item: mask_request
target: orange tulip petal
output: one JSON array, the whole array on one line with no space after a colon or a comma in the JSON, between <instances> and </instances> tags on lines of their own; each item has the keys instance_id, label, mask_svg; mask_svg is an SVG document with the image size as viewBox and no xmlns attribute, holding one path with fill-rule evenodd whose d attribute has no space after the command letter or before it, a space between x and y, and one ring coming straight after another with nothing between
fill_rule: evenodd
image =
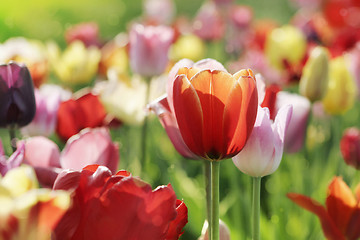
<instances>
[{"instance_id":1,"label":"orange tulip petal","mask_svg":"<svg viewBox=\"0 0 360 240\"><path fill-rule=\"evenodd\" d=\"M236 126L235 134L234 134L232 142L227 147L229 156L241 150L244 146L247 140L250 135L254 125L257 113L257 108L258 104L257 97L256 84L252 76L240 76L238 81L239 85L233 89L227 101L226 110L224 114L225 122L227 123L226 128L233 128ZM240 104L240 115L236 116L233 109L238 109ZM239 87L241 90L241 95L239 95ZM226 131L230 133L232 131Z\"/></svg>"},{"instance_id":2,"label":"orange tulip petal","mask_svg":"<svg viewBox=\"0 0 360 240\"><path fill-rule=\"evenodd\" d=\"M326 200L326 205L329 215L333 220L342 233L345 234L349 220L353 212L356 205L356 201L354 196L351 190L342 179L341 177L335 177L330 184L328 188L328 196Z\"/></svg>"},{"instance_id":3,"label":"orange tulip petal","mask_svg":"<svg viewBox=\"0 0 360 240\"><path fill-rule=\"evenodd\" d=\"M203 126L203 114L199 97L195 89L185 75L178 75L174 81L173 91L173 95L174 113L183 139L186 144L193 153L200 156L204 156L205 152L203 148L202 132Z\"/></svg>"},{"instance_id":4,"label":"orange tulip petal","mask_svg":"<svg viewBox=\"0 0 360 240\"><path fill-rule=\"evenodd\" d=\"M190 81L196 90L200 100L202 111L203 109L203 140L204 148L208 157L212 159L221 159L223 154L225 154L223 145L224 146L223 115L226 101L233 86L236 81L231 75L225 72L216 70L212 71L208 70L203 70L194 76Z\"/></svg>"},{"instance_id":5,"label":"orange tulip petal","mask_svg":"<svg viewBox=\"0 0 360 240\"><path fill-rule=\"evenodd\" d=\"M192 67L192 68L183 67L178 70L177 75L182 75L182 74L186 75L188 79L191 79L194 75L200 71L200 70L201 69L197 68Z\"/></svg>"},{"instance_id":6,"label":"orange tulip petal","mask_svg":"<svg viewBox=\"0 0 360 240\"><path fill-rule=\"evenodd\" d=\"M358 184L355 189L355 195L358 202L360 208L360 184Z\"/></svg>"},{"instance_id":7,"label":"orange tulip petal","mask_svg":"<svg viewBox=\"0 0 360 240\"><path fill-rule=\"evenodd\" d=\"M305 209L313 213L319 217L322 227L325 236L330 240L345 240L344 236L341 233L329 215L324 207L317 202L310 198L306 196L300 194L292 193L288 193L287 197L300 206Z\"/></svg>"}]
</instances>

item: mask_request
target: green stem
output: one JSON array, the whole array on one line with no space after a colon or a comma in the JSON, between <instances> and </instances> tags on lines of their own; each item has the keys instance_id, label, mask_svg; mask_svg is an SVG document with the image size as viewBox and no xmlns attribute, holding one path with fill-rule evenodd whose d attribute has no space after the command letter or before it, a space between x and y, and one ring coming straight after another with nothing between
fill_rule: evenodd
<instances>
[{"instance_id":1,"label":"green stem","mask_svg":"<svg viewBox=\"0 0 360 240\"><path fill-rule=\"evenodd\" d=\"M209 240L219 240L219 186L220 162L216 161L211 161L209 165L210 165L210 169L209 180L208 179L209 185L209 189L207 188L208 191L210 191L210 197L206 200L210 200L210 204L208 204L210 210L208 214L209 227L208 230L209 236Z\"/></svg>"},{"instance_id":2,"label":"green stem","mask_svg":"<svg viewBox=\"0 0 360 240\"><path fill-rule=\"evenodd\" d=\"M253 227L253 240L259 240L260 238L260 199L261 181L261 177L253 177L253 196L252 207Z\"/></svg>"},{"instance_id":3,"label":"green stem","mask_svg":"<svg viewBox=\"0 0 360 240\"><path fill-rule=\"evenodd\" d=\"M11 124L9 127L9 128L10 144L12 148L12 151L15 152L17 148L16 145L16 124Z\"/></svg>"},{"instance_id":4,"label":"green stem","mask_svg":"<svg viewBox=\"0 0 360 240\"><path fill-rule=\"evenodd\" d=\"M141 136L141 150L140 165L142 169L144 169L146 164L147 150L147 140L148 122L148 116L146 113L142 127ZM146 85L145 101L145 105L148 104L149 100L150 90L150 84L151 80L152 79L149 78L145 79L147 86Z\"/></svg>"},{"instance_id":5,"label":"green stem","mask_svg":"<svg viewBox=\"0 0 360 240\"><path fill-rule=\"evenodd\" d=\"M205 177L206 195L206 203L207 217L208 223L210 218L211 213L211 209L210 204L211 194L210 179L211 165L210 161L206 160L204 160L205 173Z\"/></svg>"}]
</instances>

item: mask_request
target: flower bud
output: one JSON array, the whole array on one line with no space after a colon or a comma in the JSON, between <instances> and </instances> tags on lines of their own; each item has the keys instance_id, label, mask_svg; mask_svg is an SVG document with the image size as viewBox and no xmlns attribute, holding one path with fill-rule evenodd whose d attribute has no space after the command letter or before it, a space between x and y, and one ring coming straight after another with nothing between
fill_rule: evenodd
<instances>
[{"instance_id":1,"label":"flower bud","mask_svg":"<svg viewBox=\"0 0 360 240\"><path fill-rule=\"evenodd\" d=\"M10 125L16 124L20 127L24 126L28 124L33 120L36 111L36 107L33 84L29 71L25 65L20 65L16 63L12 62L8 64L4 64L0 65L0 127L6 127Z\"/></svg>"},{"instance_id":2,"label":"flower bud","mask_svg":"<svg viewBox=\"0 0 360 240\"><path fill-rule=\"evenodd\" d=\"M303 69L302 78L301 76L299 88L301 95L307 97L310 101L314 102L315 101L320 100L325 96L327 88L328 81L329 63L329 54L326 48L318 46L314 48L311 52L310 56L305 65Z\"/></svg>"},{"instance_id":3,"label":"flower bud","mask_svg":"<svg viewBox=\"0 0 360 240\"><path fill-rule=\"evenodd\" d=\"M327 113L334 114L342 114L349 110L354 104L355 98L356 98L357 90L353 77L347 67L344 57L340 56L330 61L329 80L327 92L325 96L322 101L324 108Z\"/></svg>"}]
</instances>

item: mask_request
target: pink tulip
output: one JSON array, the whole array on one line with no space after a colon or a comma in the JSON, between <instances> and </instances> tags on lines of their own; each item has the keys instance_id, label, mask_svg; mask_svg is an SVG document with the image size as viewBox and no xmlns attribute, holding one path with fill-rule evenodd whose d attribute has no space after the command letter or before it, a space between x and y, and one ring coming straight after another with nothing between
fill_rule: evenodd
<instances>
[{"instance_id":1,"label":"pink tulip","mask_svg":"<svg viewBox=\"0 0 360 240\"><path fill-rule=\"evenodd\" d=\"M287 105L280 109L277 114L274 123L270 118L270 114L268 108L261 108L259 105L256 121L252 132L245 146L240 153L233 158L234 163L239 170L253 177L262 177L273 173L279 166L283 153L285 136L292 114L292 105Z\"/></svg>"},{"instance_id":2,"label":"pink tulip","mask_svg":"<svg viewBox=\"0 0 360 240\"><path fill-rule=\"evenodd\" d=\"M277 95L276 106L276 113L282 106L290 104L293 106L293 114L289 124L285 139L285 152L292 153L297 152L303 147L305 139L305 134L306 132L308 119L311 105L309 100L301 95L290 93L284 91L280 91Z\"/></svg>"},{"instance_id":3,"label":"pink tulip","mask_svg":"<svg viewBox=\"0 0 360 240\"><path fill-rule=\"evenodd\" d=\"M39 181L44 186L51 188L59 172L63 169L81 170L84 167L90 164L94 164L103 165L109 168L112 172L116 172L118 167L119 157L118 146L111 141L110 135L108 130L104 128L98 128L96 129L86 129L75 135L69 139L61 153L57 145L49 139L42 136L33 137L26 140L25 143L25 153L24 162L34 167Z\"/></svg>"},{"instance_id":4,"label":"pink tulip","mask_svg":"<svg viewBox=\"0 0 360 240\"><path fill-rule=\"evenodd\" d=\"M55 128L57 119L57 112L60 105L61 100L61 96L59 92L54 92L56 91L49 92L42 90L35 89L36 112L34 118L30 124L23 128L21 130L24 135L33 136L41 135L44 136L49 136L54 133Z\"/></svg>"},{"instance_id":5,"label":"pink tulip","mask_svg":"<svg viewBox=\"0 0 360 240\"><path fill-rule=\"evenodd\" d=\"M175 11L176 9L175 4L173 0L145 0L144 3L144 11L146 16L150 22L154 22L158 24L167 24L171 23L175 15Z\"/></svg>"},{"instance_id":6,"label":"pink tulip","mask_svg":"<svg viewBox=\"0 0 360 240\"><path fill-rule=\"evenodd\" d=\"M100 47L101 44L99 38L99 28L97 23L93 22L85 22L73 26L67 29L65 33L65 39L68 44L70 44L73 42L78 40L84 43L85 46L88 47L93 46Z\"/></svg>"},{"instance_id":7,"label":"pink tulip","mask_svg":"<svg viewBox=\"0 0 360 240\"><path fill-rule=\"evenodd\" d=\"M193 25L194 31L195 34L201 38L205 40L216 40L221 39L224 35L225 29L225 25L220 15L220 13L218 9L214 3L212 2L206 2L200 9L196 17Z\"/></svg>"},{"instance_id":8,"label":"pink tulip","mask_svg":"<svg viewBox=\"0 0 360 240\"><path fill-rule=\"evenodd\" d=\"M133 72L137 73L145 77L150 77L162 74L165 70L167 66L168 62L168 51L171 44L173 40L174 34L173 30L171 28L164 26L146 26L139 24L134 24L131 29L130 34L130 64Z\"/></svg>"}]
</instances>

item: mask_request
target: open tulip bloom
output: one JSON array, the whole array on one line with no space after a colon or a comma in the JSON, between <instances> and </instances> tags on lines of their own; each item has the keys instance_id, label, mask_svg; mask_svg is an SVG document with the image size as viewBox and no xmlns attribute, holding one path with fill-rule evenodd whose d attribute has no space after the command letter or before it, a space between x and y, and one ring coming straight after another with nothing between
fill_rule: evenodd
<instances>
[{"instance_id":1,"label":"open tulip bloom","mask_svg":"<svg viewBox=\"0 0 360 240\"><path fill-rule=\"evenodd\" d=\"M206 59L195 63L185 59L178 62L170 72L167 87L167 96L151 104L150 108L156 112L176 149L185 157L205 159L206 167L206 177L208 182L207 193L207 198L210 203L208 210L209 230L210 239L219 239L219 217L218 213L219 195L219 161L234 156L241 151L252 131L257 113L258 99L254 73L249 69L243 69L232 75L227 72L223 65L212 59Z\"/></svg>"}]
</instances>

